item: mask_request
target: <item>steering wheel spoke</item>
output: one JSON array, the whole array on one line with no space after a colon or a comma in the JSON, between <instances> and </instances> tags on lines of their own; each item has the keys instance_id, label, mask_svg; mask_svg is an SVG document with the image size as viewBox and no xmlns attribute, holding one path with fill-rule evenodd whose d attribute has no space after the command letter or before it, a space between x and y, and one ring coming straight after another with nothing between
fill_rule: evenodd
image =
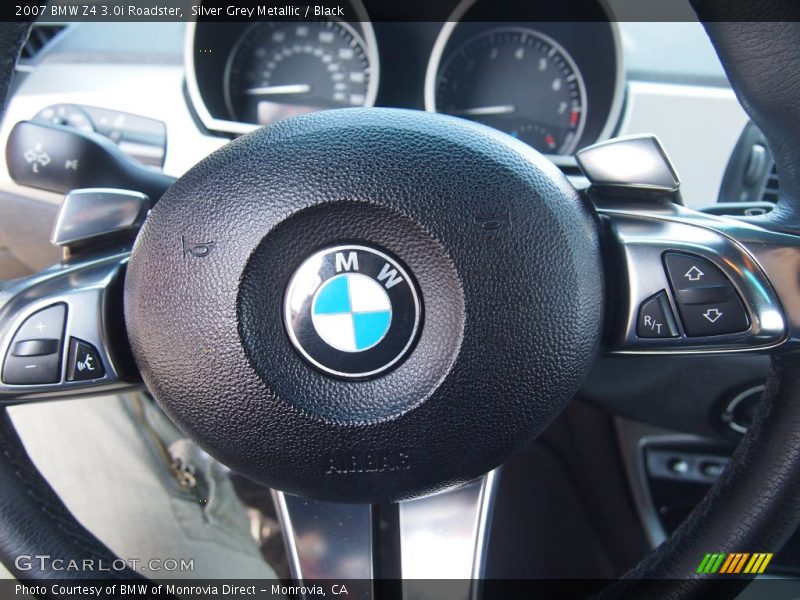
<instances>
[{"instance_id":1,"label":"steering wheel spoke","mask_svg":"<svg viewBox=\"0 0 800 600\"><path fill-rule=\"evenodd\" d=\"M678 177L657 137L646 135L609 140L578 152L578 160L591 185L586 192L596 207L606 230L607 269L612 297L609 347L613 353L675 353L767 351L797 340L797 319L784 313L784 306L797 306L796 266L800 260L800 238L768 228L754 219L749 221L713 215L685 208L681 202Z\"/></svg>"},{"instance_id":2,"label":"steering wheel spoke","mask_svg":"<svg viewBox=\"0 0 800 600\"><path fill-rule=\"evenodd\" d=\"M421 599L441 597L443 586L447 588L447 597L469 599L478 594L472 583L483 576L484 559L488 541L488 527L499 477L499 469L464 485L425 497L390 505L346 504L312 500L273 491L273 496L283 528L293 577L298 583L309 586L327 582L346 586L348 597L366 600L382 596L377 580L402 579L400 597ZM429 586L430 580L443 580L440 586Z\"/></svg>"},{"instance_id":3,"label":"steering wheel spoke","mask_svg":"<svg viewBox=\"0 0 800 600\"><path fill-rule=\"evenodd\" d=\"M0 403L7 404L71 397L84 397L88 394L103 393L139 385L128 347L122 319L122 286L128 253L113 255L57 265L31 277L12 281L0 289L0 358L2 365L0 376Z\"/></svg>"},{"instance_id":4,"label":"steering wheel spoke","mask_svg":"<svg viewBox=\"0 0 800 600\"><path fill-rule=\"evenodd\" d=\"M749 223L708 215L673 205L658 211L603 208L599 211L606 221L612 242L617 246L612 252L615 265L609 270L617 279L615 286L620 302L615 303L617 311L610 342L612 351L622 353L674 353L763 351L797 341L798 323L783 307L796 305L797 285L788 278L787 265L800 261L800 239Z\"/></svg>"}]
</instances>

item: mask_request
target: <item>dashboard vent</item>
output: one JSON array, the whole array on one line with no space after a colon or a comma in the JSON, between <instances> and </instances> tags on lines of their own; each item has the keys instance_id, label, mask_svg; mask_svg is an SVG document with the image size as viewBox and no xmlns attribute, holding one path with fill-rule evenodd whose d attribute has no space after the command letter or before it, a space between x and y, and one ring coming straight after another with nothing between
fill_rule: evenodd
<instances>
[{"instance_id":1,"label":"dashboard vent","mask_svg":"<svg viewBox=\"0 0 800 600\"><path fill-rule=\"evenodd\" d=\"M774 204L779 198L779 178L773 157L763 133L752 122L748 122L743 130L730 158L720 189L718 203L760 203L764 202Z\"/></svg>"},{"instance_id":2,"label":"dashboard vent","mask_svg":"<svg viewBox=\"0 0 800 600\"><path fill-rule=\"evenodd\" d=\"M34 24L28 39L23 47L20 58L22 64L31 64L47 45L59 34L67 27L65 25L49 24Z\"/></svg>"},{"instance_id":3,"label":"dashboard vent","mask_svg":"<svg viewBox=\"0 0 800 600\"><path fill-rule=\"evenodd\" d=\"M765 181L764 189L762 195L762 201L765 201L774 203L778 201L779 193L779 181L776 164L773 162L770 172Z\"/></svg>"}]
</instances>

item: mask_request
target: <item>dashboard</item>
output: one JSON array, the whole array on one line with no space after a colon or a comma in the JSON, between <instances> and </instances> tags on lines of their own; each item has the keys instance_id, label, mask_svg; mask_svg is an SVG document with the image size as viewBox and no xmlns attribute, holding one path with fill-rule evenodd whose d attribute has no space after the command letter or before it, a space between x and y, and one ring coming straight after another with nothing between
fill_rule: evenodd
<instances>
[{"instance_id":1,"label":"dashboard","mask_svg":"<svg viewBox=\"0 0 800 600\"><path fill-rule=\"evenodd\" d=\"M212 131L237 134L299 114L326 109L359 106L387 106L429 110L469 119L500 129L549 155L569 156L582 147L609 137L618 122L624 95L624 67L619 27L597 6L598 21L493 23L482 19L490 0L468 0L455 4L444 24L372 22L368 15L376 3L350 0L354 21L335 20L314 22L285 20L259 23L194 22L187 27L186 66L190 98L202 123Z\"/></svg>"},{"instance_id":2,"label":"dashboard","mask_svg":"<svg viewBox=\"0 0 800 600\"><path fill-rule=\"evenodd\" d=\"M533 14L529 22L490 22L482 12L501 5L490 0L430 2L441 9L438 21L390 20L386 3L367 0L346 21L314 24L307 33L315 43L286 45L288 22L260 25L232 22L73 23L61 28L57 36L19 71L0 129L0 143L5 147L11 129L19 121L44 118L107 136L135 159L176 178L235 137L259 127L259 118L272 123L289 113L357 104L457 113L479 108L496 114L460 114L519 135L545 151L579 187L583 183L570 151L610 136L652 133L660 137L680 175L684 203L697 208L715 202L731 155L747 120L699 23L581 22L545 21ZM49 237L62 194L18 184L0 160L0 256L13 255L16 266L0 278L41 269L58 259L58 252L49 245ZM289 56L277 64L247 83L266 48L282 43ZM291 86L263 96L244 91L267 85ZM320 43L335 53L327 64ZM502 68L491 68L495 50ZM259 102L271 108L259 117Z\"/></svg>"}]
</instances>

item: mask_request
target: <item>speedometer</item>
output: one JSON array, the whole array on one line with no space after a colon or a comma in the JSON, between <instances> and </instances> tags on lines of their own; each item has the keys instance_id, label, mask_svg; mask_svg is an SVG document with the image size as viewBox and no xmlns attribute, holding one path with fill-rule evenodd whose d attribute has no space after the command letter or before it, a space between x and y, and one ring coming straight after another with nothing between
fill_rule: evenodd
<instances>
[{"instance_id":1,"label":"speedometer","mask_svg":"<svg viewBox=\"0 0 800 600\"><path fill-rule=\"evenodd\" d=\"M532 29L513 27L502 27L488 30L468 40L449 53L438 72L435 84L435 110L477 121L504 131L545 153L554 154L569 154L573 152L582 134L586 119L586 92L582 75L569 53L553 39Z\"/></svg>"},{"instance_id":2,"label":"speedometer","mask_svg":"<svg viewBox=\"0 0 800 600\"><path fill-rule=\"evenodd\" d=\"M355 29L345 22L334 21L320 22L300 22L279 21L259 23L247 30L234 48L227 66L225 98L231 119L258 124L265 124L291 116L324 109L373 105L377 89L377 61Z\"/></svg>"}]
</instances>

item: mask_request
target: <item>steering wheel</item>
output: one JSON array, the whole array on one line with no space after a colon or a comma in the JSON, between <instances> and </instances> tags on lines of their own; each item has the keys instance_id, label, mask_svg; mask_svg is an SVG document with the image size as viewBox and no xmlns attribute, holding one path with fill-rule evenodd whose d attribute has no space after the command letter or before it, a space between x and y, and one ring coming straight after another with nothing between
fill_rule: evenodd
<instances>
[{"instance_id":1,"label":"steering wheel","mask_svg":"<svg viewBox=\"0 0 800 600\"><path fill-rule=\"evenodd\" d=\"M800 102L800 10L792 0L768 0L737 7L723 0L693 1L744 107L768 139L780 172L782 196L775 210L761 219L738 220L698 213L673 203L678 180L653 139L613 140L583 152L580 161L593 186L580 194L553 164L519 141L483 126L441 115L389 109L349 109L301 116L241 137L203 160L168 189L148 215L132 249L76 254L51 269L0 287L0 357L30 341L19 337L33 316L55 308L63 354L85 351L94 378L66 370L54 383L0 383L0 400L9 403L101 393L142 384L125 369L131 353L144 384L177 425L220 462L275 489L294 554L305 519L324 520L326 510L362 515L369 504L400 502L402 511L448 510L447 494L460 494L479 523L491 491L491 471L538 436L572 398L597 353L770 352L774 366L759 411L727 468L705 498L673 535L605 593L610 597L701 597L715 579L695 572L705 552L773 552L800 524L800 281ZM114 555L74 519L34 467L3 410L0 434L0 558L21 579L81 577L81 573L47 570L19 571L14 556L46 554L68 560L114 562ZM5 97L28 26L5 22L0 28L0 94ZM98 577L140 578L128 568L91 574ZM661 327L642 331L644 305L661 312L648 313ZM471 556L464 578L480 575L480 557ZM691 268L708 280L692 286ZM742 575L728 591L732 593L753 575ZM705 308L711 297L719 306L713 315Z\"/></svg>"}]
</instances>

